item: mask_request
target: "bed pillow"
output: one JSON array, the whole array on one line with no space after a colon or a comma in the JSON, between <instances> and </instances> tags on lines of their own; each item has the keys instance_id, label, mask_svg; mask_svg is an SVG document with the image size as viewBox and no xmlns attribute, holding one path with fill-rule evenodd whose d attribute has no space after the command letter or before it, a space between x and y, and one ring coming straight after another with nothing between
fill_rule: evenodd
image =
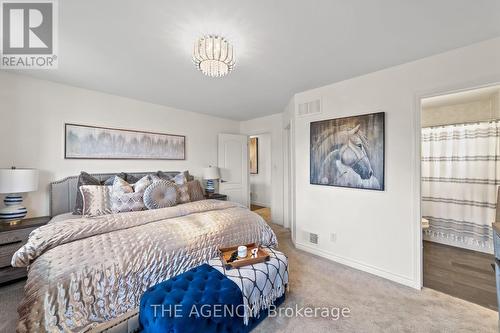
<instances>
[{"instance_id":1,"label":"bed pillow","mask_svg":"<svg viewBox=\"0 0 500 333\"><path fill-rule=\"evenodd\" d=\"M204 192L200 182L197 180L193 180L188 182L187 181L187 185L190 199L191 202L197 201L205 199Z\"/></svg>"},{"instance_id":2,"label":"bed pillow","mask_svg":"<svg viewBox=\"0 0 500 333\"><path fill-rule=\"evenodd\" d=\"M113 191L116 192L128 193L137 192L144 192L145 189L150 185L151 185L152 181L149 175L147 175L138 180L135 184L131 184L123 179L117 176L114 178L113 187Z\"/></svg>"},{"instance_id":3,"label":"bed pillow","mask_svg":"<svg viewBox=\"0 0 500 333\"><path fill-rule=\"evenodd\" d=\"M164 180L160 180L155 182L146 189L144 193L144 205L149 209L156 209L168 207L175 206L177 202L177 188L176 184L170 181Z\"/></svg>"},{"instance_id":4,"label":"bed pillow","mask_svg":"<svg viewBox=\"0 0 500 333\"><path fill-rule=\"evenodd\" d=\"M183 204L181 203L187 203L191 201L189 193L189 188L187 183L184 184L179 186L177 186L177 203Z\"/></svg>"},{"instance_id":5,"label":"bed pillow","mask_svg":"<svg viewBox=\"0 0 500 333\"><path fill-rule=\"evenodd\" d=\"M174 182L174 183L178 185L182 185L186 183L187 182L187 178L185 173L179 173L170 180Z\"/></svg>"},{"instance_id":6,"label":"bed pillow","mask_svg":"<svg viewBox=\"0 0 500 333\"><path fill-rule=\"evenodd\" d=\"M96 178L87 173L82 171L78 177L77 188L76 200L75 207L73 213L75 215L82 215L83 213L83 199L82 194L80 191L80 187L84 185L101 185L101 182Z\"/></svg>"},{"instance_id":7,"label":"bed pillow","mask_svg":"<svg viewBox=\"0 0 500 333\"><path fill-rule=\"evenodd\" d=\"M110 207L110 190L111 186L101 185L83 185L79 188L83 199L83 206L82 215L87 216L98 216L108 214L111 212Z\"/></svg>"},{"instance_id":8,"label":"bed pillow","mask_svg":"<svg viewBox=\"0 0 500 333\"><path fill-rule=\"evenodd\" d=\"M157 171L156 174L157 177L164 180L171 180L172 178L172 176L162 171Z\"/></svg>"},{"instance_id":9,"label":"bed pillow","mask_svg":"<svg viewBox=\"0 0 500 333\"><path fill-rule=\"evenodd\" d=\"M133 193L134 191L133 185L129 184L128 182L123 179L119 177L115 177L112 185L113 193L119 193L117 192L124 193Z\"/></svg>"},{"instance_id":10,"label":"bed pillow","mask_svg":"<svg viewBox=\"0 0 500 333\"><path fill-rule=\"evenodd\" d=\"M117 193L113 192L110 197L111 207L111 213L119 213L137 211L141 211L145 209L145 206L143 200L144 192L122 193Z\"/></svg>"},{"instance_id":11,"label":"bed pillow","mask_svg":"<svg viewBox=\"0 0 500 333\"><path fill-rule=\"evenodd\" d=\"M122 172L123 173L120 173L107 179L108 180L104 181L105 182L101 184L108 186L109 186L113 185L115 177L119 177L123 179L126 179L126 174Z\"/></svg>"},{"instance_id":12,"label":"bed pillow","mask_svg":"<svg viewBox=\"0 0 500 333\"><path fill-rule=\"evenodd\" d=\"M81 186L86 185L102 185L103 183L106 185L112 185L114 180L115 176L110 177L104 182L102 182L98 179L94 177L86 172L82 171L78 177L77 186L76 201L75 206L73 211L73 215L83 215L83 198L80 189ZM125 175L123 172L117 175Z\"/></svg>"},{"instance_id":13,"label":"bed pillow","mask_svg":"<svg viewBox=\"0 0 500 333\"><path fill-rule=\"evenodd\" d=\"M126 174L126 177L121 177L129 183L132 184L136 183L140 178L131 174Z\"/></svg>"},{"instance_id":14,"label":"bed pillow","mask_svg":"<svg viewBox=\"0 0 500 333\"><path fill-rule=\"evenodd\" d=\"M110 208L112 213L118 213L144 210L145 208L143 198L145 189L152 183L148 176L143 176L136 184L132 185L120 178L116 176L112 188L110 198Z\"/></svg>"},{"instance_id":15,"label":"bed pillow","mask_svg":"<svg viewBox=\"0 0 500 333\"><path fill-rule=\"evenodd\" d=\"M134 184L133 185L134 192L144 192L148 186L149 187L152 183L152 180L150 176L148 174L140 179Z\"/></svg>"}]
</instances>

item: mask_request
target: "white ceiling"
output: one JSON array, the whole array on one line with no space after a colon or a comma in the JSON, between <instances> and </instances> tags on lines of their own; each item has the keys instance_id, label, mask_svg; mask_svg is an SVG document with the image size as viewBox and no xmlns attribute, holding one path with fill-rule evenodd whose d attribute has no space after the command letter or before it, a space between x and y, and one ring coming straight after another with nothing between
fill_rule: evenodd
<instances>
[{"instance_id":1,"label":"white ceiling","mask_svg":"<svg viewBox=\"0 0 500 333\"><path fill-rule=\"evenodd\" d=\"M32 71L23 73L37 77L192 111L240 120L281 112L294 93L345 79L495 37L500 36L500 1L496 0L304 0L300 1L284 0L200 0L196 1L178 0L60 0L59 4L60 16L59 41L59 69L54 71ZM229 76L218 80L204 77L194 66L191 60L191 50L195 39L202 34L222 34L235 44L237 67Z\"/></svg>"}]
</instances>

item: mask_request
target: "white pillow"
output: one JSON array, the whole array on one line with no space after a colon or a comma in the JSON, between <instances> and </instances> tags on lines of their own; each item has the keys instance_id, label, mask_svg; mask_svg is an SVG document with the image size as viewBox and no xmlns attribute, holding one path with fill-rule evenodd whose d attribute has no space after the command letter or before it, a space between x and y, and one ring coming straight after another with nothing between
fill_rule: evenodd
<instances>
[{"instance_id":1,"label":"white pillow","mask_svg":"<svg viewBox=\"0 0 500 333\"><path fill-rule=\"evenodd\" d=\"M152 184L151 176L147 175L140 179L134 184L130 184L121 178L117 176L114 178L112 191L115 193L124 193L143 192L148 186Z\"/></svg>"}]
</instances>

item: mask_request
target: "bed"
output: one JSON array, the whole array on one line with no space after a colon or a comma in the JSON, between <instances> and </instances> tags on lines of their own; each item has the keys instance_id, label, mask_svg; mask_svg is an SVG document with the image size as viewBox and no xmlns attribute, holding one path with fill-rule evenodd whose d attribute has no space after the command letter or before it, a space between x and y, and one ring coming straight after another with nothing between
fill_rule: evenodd
<instances>
[{"instance_id":1,"label":"bed","mask_svg":"<svg viewBox=\"0 0 500 333\"><path fill-rule=\"evenodd\" d=\"M239 244L256 242L266 246L277 246L276 236L261 217L237 203L213 200L203 200L161 209L105 215L91 218L85 217L76 218L67 214L73 210L78 177L69 177L50 185L51 214L57 218L46 225L32 232L28 241L12 258L12 264L17 267L29 267L28 276L23 299L18 309L19 317L17 332L86 332L126 314L136 311L142 293L149 287L201 264L216 255L218 248ZM104 180L113 174L93 175ZM136 173L140 176L148 173Z\"/></svg>"}]
</instances>

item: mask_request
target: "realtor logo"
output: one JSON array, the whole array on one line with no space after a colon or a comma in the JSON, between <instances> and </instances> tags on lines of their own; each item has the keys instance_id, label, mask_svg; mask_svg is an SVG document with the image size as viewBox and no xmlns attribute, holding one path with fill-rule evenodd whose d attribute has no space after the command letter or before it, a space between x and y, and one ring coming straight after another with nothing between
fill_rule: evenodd
<instances>
[{"instance_id":1,"label":"realtor logo","mask_svg":"<svg viewBox=\"0 0 500 333\"><path fill-rule=\"evenodd\" d=\"M1 0L1 18L2 22L1 27L1 60L0 67L4 68L19 69L46 69L57 68L57 39L57 23L56 0L46 0L42 1L36 0Z\"/></svg>"}]
</instances>

